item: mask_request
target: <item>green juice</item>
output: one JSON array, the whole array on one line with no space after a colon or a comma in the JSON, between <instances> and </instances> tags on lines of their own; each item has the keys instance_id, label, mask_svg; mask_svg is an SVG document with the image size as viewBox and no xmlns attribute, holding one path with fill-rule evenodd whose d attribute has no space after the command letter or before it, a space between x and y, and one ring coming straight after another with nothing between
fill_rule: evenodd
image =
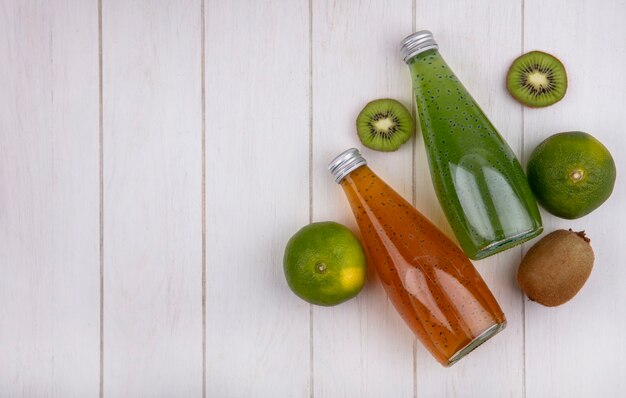
<instances>
[{"instance_id":1,"label":"green juice","mask_svg":"<svg viewBox=\"0 0 626 398\"><path fill-rule=\"evenodd\" d=\"M433 183L440 203L465 253L472 259L481 259L533 238L542 232L542 223L536 202L520 164L515 155L440 55L436 46L405 58L412 75L414 93L422 135L425 143Z\"/></svg>"}]
</instances>

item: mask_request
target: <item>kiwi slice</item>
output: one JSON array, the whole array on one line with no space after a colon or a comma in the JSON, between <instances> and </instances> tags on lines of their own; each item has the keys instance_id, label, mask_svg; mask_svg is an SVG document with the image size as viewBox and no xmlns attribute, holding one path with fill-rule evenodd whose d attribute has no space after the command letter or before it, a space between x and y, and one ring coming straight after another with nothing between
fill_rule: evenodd
<instances>
[{"instance_id":1,"label":"kiwi slice","mask_svg":"<svg viewBox=\"0 0 626 398\"><path fill-rule=\"evenodd\" d=\"M551 55L540 51L531 51L517 58L511 65L507 75L507 88L511 95L521 103L530 107L543 107L551 105L559 101L565 96L567 88L567 77L565 69L563 65L558 59Z\"/></svg>"},{"instance_id":2,"label":"kiwi slice","mask_svg":"<svg viewBox=\"0 0 626 398\"><path fill-rule=\"evenodd\" d=\"M367 147L375 150L388 152L397 150L403 144L415 133L415 124L411 113L398 101L391 99L378 99L368 103L359 114L356 121L357 131L359 137L362 143Z\"/></svg>"}]
</instances>

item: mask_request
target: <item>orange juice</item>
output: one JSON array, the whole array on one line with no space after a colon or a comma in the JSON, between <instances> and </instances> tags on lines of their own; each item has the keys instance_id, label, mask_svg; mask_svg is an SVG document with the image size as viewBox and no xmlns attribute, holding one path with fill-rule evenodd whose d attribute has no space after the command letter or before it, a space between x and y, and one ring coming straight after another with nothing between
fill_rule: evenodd
<instances>
[{"instance_id":1,"label":"orange juice","mask_svg":"<svg viewBox=\"0 0 626 398\"><path fill-rule=\"evenodd\" d=\"M351 149L338 156L329 167L347 196L358 224L370 261L375 267L392 303L422 343L443 366L450 366L501 330L506 324L505 316L486 284L465 254L444 234L374 173L367 165L356 149Z\"/></svg>"}]
</instances>

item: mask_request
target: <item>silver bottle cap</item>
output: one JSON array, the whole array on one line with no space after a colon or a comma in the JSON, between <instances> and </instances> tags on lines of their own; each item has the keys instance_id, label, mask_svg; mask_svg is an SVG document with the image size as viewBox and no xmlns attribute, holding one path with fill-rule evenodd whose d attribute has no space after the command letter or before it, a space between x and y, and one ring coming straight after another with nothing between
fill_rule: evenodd
<instances>
[{"instance_id":1,"label":"silver bottle cap","mask_svg":"<svg viewBox=\"0 0 626 398\"><path fill-rule=\"evenodd\" d=\"M332 160L328 167L329 170L335 179L336 183L340 183L344 177L357 168L367 164L367 161L364 159L356 148L352 148L343 152Z\"/></svg>"},{"instance_id":2,"label":"silver bottle cap","mask_svg":"<svg viewBox=\"0 0 626 398\"><path fill-rule=\"evenodd\" d=\"M405 62L407 61L416 55L427 50L434 49L438 49L438 45L433 36L432 32L425 30L421 30L410 35L401 42L401 54Z\"/></svg>"}]
</instances>

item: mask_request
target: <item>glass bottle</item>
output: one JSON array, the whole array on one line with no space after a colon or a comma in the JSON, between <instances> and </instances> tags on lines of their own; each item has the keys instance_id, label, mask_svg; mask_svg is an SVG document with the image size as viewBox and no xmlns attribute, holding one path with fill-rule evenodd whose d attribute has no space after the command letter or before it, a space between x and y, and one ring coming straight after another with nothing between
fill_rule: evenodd
<instances>
[{"instance_id":1,"label":"glass bottle","mask_svg":"<svg viewBox=\"0 0 626 398\"><path fill-rule=\"evenodd\" d=\"M410 69L418 117L427 153L432 180L440 203L463 250L471 259L481 259L521 243L540 234L543 228L538 208L518 159L441 56L431 31L420 31L403 39L401 53Z\"/></svg>"},{"instance_id":2,"label":"glass bottle","mask_svg":"<svg viewBox=\"0 0 626 398\"><path fill-rule=\"evenodd\" d=\"M444 234L374 173L357 150L353 148L342 153L331 162L329 169L346 194L358 224L370 261L374 265L391 301L404 320L425 346L442 365L450 366L504 328L506 324L505 316L486 284L465 254Z\"/></svg>"}]
</instances>

